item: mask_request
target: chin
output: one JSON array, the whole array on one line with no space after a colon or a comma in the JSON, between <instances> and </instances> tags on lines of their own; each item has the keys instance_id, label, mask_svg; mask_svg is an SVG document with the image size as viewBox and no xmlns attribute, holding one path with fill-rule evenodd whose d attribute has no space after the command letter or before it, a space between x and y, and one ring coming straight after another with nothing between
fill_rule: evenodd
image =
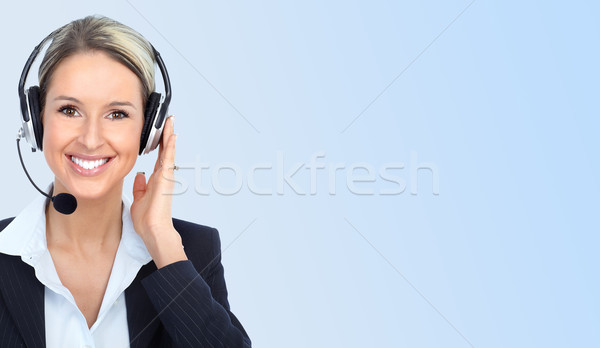
<instances>
[{"instance_id":1,"label":"chin","mask_svg":"<svg viewBox=\"0 0 600 348\"><path fill-rule=\"evenodd\" d=\"M72 194L77 198L81 200L95 200L100 199L107 196L112 192L110 190L92 185L92 187L81 187L76 189Z\"/></svg>"},{"instance_id":2,"label":"chin","mask_svg":"<svg viewBox=\"0 0 600 348\"><path fill-rule=\"evenodd\" d=\"M67 192L68 192L74 196L79 200L94 200L101 199L110 195L111 194L115 194L114 190L119 188L123 185L117 185L121 183L115 183L112 185L105 183L90 181L84 182L78 181L80 182L71 182L67 185L63 185ZM119 190L119 196L121 193Z\"/></svg>"},{"instance_id":3,"label":"chin","mask_svg":"<svg viewBox=\"0 0 600 348\"><path fill-rule=\"evenodd\" d=\"M55 178L55 183L59 192L65 191L71 194L81 201L86 200L96 200L115 195L121 196L123 185L125 175L116 177L111 173L106 172L100 175L91 177L85 177L67 170L67 174L61 177L57 176Z\"/></svg>"}]
</instances>

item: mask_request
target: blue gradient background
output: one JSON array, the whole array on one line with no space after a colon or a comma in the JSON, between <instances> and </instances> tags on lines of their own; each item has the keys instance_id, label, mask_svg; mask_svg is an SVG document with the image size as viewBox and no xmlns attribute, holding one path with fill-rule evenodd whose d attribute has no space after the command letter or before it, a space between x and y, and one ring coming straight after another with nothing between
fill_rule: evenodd
<instances>
[{"instance_id":1,"label":"blue gradient background","mask_svg":"<svg viewBox=\"0 0 600 348\"><path fill-rule=\"evenodd\" d=\"M6 118L0 149L4 163L1 210L6 217L16 215L36 194L20 169L13 139L20 124L16 88L23 64L34 46L50 31L73 19L96 13L110 16L140 31L159 49L169 69L174 90L171 112L176 114L177 164L190 168L178 172L180 194L174 198L174 216L219 228L222 237L223 257L232 308L258 347L600 347L599 225L598 115L600 14L598 2L496 1L344 1L166 2L133 0L88 3L73 1L3 4L1 27L4 44L0 85ZM407 185L402 194L382 195L377 192L399 187L375 174L375 182L356 183L357 188L375 191L372 195L355 195L345 184L349 166L364 162L375 168L402 162L406 168L389 171ZM285 184L283 194L277 194L277 170L289 171L296 163L307 164L318 151L326 154L319 161L329 168L341 163L347 168L336 172L336 194L330 194L328 169L317 170L315 195L310 195L311 179L305 165L292 178L304 196ZM211 173L222 163L237 165L244 186L235 194L223 195L210 188ZM30 171L41 186L53 179L41 154L25 154ZM257 195L248 190L248 170L263 162L274 168L255 172L256 184L274 192L270 195ZM411 176L411 153L418 163L432 163L439 177L439 194L433 194L432 171L425 169ZM232 170L216 172L222 188L236 187ZM134 169L149 171L156 156L142 156ZM418 182L418 194L410 194L410 184ZM213 170L198 171L200 163L207 163ZM197 193L203 184L209 194ZM132 175L125 186L131 191Z\"/></svg>"}]
</instances>

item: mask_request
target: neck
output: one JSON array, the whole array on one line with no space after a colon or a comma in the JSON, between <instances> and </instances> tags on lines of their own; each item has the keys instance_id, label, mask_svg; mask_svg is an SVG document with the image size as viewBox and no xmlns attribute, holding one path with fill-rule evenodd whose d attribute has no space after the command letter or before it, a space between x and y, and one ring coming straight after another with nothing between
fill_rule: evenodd
<instances>
[{"instance_id":1,"label":"neck","mask_svg":"<svg viewBox=\"0 0 600 348\"><path fill-rule=\"evenodd\" d=\"M117 246L120 240L122 228L122 183L104 196L92 199L83 199L77 196L77 209L71 215L65 215L56 211L51 203L47 205L46 212L46 230L48 247L56 247L82 253L98 252ZM55 179L53 195L69 192Z\"/></svg>"}]
</instances>

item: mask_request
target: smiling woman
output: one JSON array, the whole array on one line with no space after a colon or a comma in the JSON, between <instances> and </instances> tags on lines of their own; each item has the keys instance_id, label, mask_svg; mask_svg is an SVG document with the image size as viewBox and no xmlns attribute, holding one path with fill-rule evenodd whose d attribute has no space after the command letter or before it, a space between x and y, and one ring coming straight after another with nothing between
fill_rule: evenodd
<instances>
[{"instance_id":1,"label":"smiling woman","mask_svg":"<svg viewBox=\"0 0 600 348\"><path fill-rule=\"evenodd\" d=\"M42 150L55 179L45 192L50 195L65 194L74 196L77 201L76 210L70 214L58 210L44 197L35 200L16 217L0 220L0 347L197 347L208 346L231 347L251 347L250 339L240 323L230 310L222 265L219 235L217 229L171 218L175 150L174 117L164 118L170 97L170 86L164 103L154 89L154 64L158 62L167 87L168 76L158 52L139 34L127 26L105 17L92 16L71 22L50 35L47 40L52 39L41 64L39 73L40 87L33 86L24 92L24 77L19 85L24 126L21 132L34 147ZM143 172L135 176L132 204L123 193L124 179L132 169L139 154L151 151L159 142L160 146L154 170L147 181ZM34 51L24 70L25 78L34 58L46 39Z\"/></svg>"}]
</instances>

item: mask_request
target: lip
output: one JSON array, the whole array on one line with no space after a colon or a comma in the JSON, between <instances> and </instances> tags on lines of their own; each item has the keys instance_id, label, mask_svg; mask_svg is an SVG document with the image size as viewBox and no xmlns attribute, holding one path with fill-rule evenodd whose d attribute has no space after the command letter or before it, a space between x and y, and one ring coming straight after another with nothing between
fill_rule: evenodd
<instances>
[{"instance_id":1,"label":"lip","mask_svg":"<svg viewBox=\"0 0 600 348\"><path fill-rule=\"evenodd\" d=\"M95 176L100 174L107 169L110 164L111 164L114 157L97 155L93 156L78 154L65 154L65 157L68 162L73 170L82 176L86 176L90 177ZM84 160L91 161L108 158L107 162L95 168L91 169L86 169L78 165L71 160L71 156L73 156Z\"/></svg>"}]
</instances>

